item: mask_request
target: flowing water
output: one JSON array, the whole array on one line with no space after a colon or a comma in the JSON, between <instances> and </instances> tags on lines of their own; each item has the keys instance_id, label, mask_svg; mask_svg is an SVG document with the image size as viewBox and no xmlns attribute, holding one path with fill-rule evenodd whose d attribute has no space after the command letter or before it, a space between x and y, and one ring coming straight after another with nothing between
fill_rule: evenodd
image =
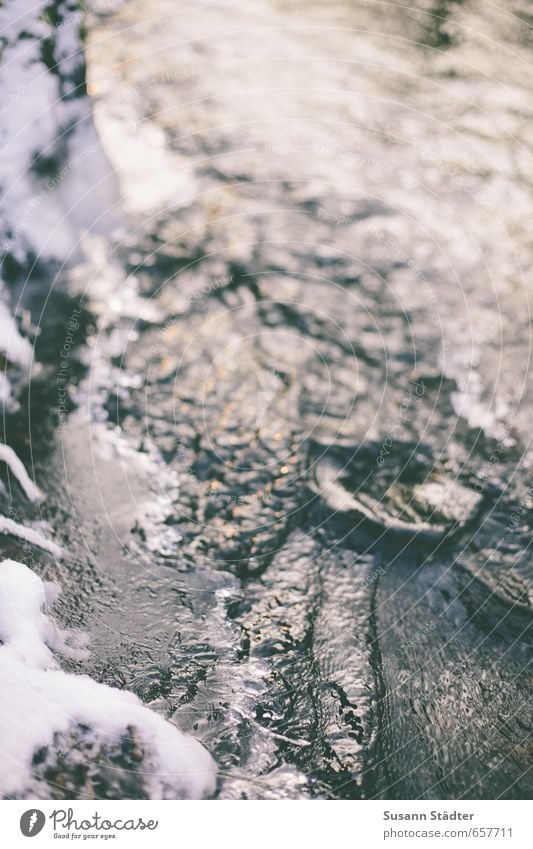
<instances>
[{"instance_id":1,"label":"flowing water","mask_svg":"<svg viewBox=\"0 0 533 849\"><path fill-rule=\"evenodd\" d=\"M50 494L42 512L68 553L60 568L60 619L90 633L91 660L71 663L99 680L133 690L151 707L202 741L218 762L220 798L515 798L531 792L530 693L531 598L530 531L533 518L529 299L533 250L531 8L521 0L500 7L474 0L399 4L376 2L129 0L90 16L88 89L100 138L120 181L129 226L118 240L91 239L90 262L66 269L35 271L23 303L37 326L36 360L42 364L16 412L6 419L8 441L35 467L37 480ZM68 402L58 396L57 373L66 379Z\"/></svg>"}]
</instances>

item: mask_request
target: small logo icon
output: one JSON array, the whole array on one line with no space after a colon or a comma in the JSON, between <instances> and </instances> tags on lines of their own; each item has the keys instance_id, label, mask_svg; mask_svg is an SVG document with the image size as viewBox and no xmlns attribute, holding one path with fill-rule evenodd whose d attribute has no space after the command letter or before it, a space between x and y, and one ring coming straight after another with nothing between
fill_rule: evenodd
<instances>
[{"instance_id":1,"label":"small logo icon","mask_svg":"<svg viewBox=\"0 0 533 849\"><path fill-rule=\"evenodd\" d=\"M40 833L44 826L46 821L45 814L41 811L37 809L30 809L21 816L20 823L20 828L23 835L27 837L33 837Z\"/></svg>"}]
</instances>

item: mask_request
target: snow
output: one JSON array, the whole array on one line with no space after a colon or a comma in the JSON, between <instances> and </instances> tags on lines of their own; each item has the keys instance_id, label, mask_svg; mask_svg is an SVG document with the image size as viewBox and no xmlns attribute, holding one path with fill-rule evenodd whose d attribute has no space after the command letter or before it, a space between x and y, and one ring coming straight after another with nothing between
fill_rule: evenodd
<instances>
[{"instance_id":1,"label":"snow","mask_svg":"<svg viewBox=\"0 0 533 849\"><path fill-rule=\"evenodd\" d=\"M73 260L86 259L85 246L92 246L95 233L109 235L124 222L119 207L118 181L95 130L89 99L69 90L71 75L83 59L77 26L52 27L41 14L50 3L37 0L6 0L0 7L0 31L2 35L2 79L0 90L0 250L25 264L33 253L41 259ZM54 736L87 726L89 739L104 746L117 742L133 728L145 755L140 768L150 798L203 798L215 793L216 765L204 746L146 707L135 695L97 682L86 675L76 675L63 671L55 655L82 660L86 657L85 640L77 631L60 629L45 611L58 595L58 585L46 583L22 563L4 559L0 564L0 779L0 797L40 798L47 787L32 774L32 757L44 745L54 752ZM9 306L8 292L0 279L0 353L7 364L0 372L0 404L5 411L16 407L8 370L20 370L29 378L33 360L33 346L20 332ZM62 549L37 529L0 514L0 533L11 534L60 558ZM5 463L29 500L35 502L43 497L13 449L0 443L0 462ZM174 192L178 184L169 184L168 165L162 154L148 174L154 192ZM54 73L44 64L41 50L42 40L51 37L54 42ZM131 281L110 308L119 314L131 300ZM128 151L128 162L137 165L140 147ZM45 158L50 162L46 175L34 165ZM155 150L161 147L159 138L150 138Z\"/></svg>"},{"instance_id":2,"label":"snow","mask_svg":"<svg viewBox=\"0 0 533 849\"><path fill-rule=\"evenodd\" d=\"M10 518L0 515L0 533L6 533L28 542L44 550L48 551L56 558L61 558L63 553L61 547L55 543L45 538L39 531L20 524Z\"/></svg>"},{"instance_id":3,"label":"snow","mask_svg":"<svg viewBox=\"0 0 533 849\"><path fill-rule=\"evenodd\" d=\"M34 501L41 499L43 495L37 486L30 478L23 464L12 448L4 444L0 444L0 461L6 463L12 473L17 479L29 500Z\"/></svg>"},{"instance_id":4,"label":"snow","mask_svg":"<svg viewBox=\"0 0 533 849\"><path fill-rule=\"evenodd\" d=\"M33 348L29 341L21 336L7 304L7 296L0 278L0 352L7 362L22 368L28 374L32 365ZM13 410L17 406L13 399L11 383L5 371L1 371L0 376L0 402L6 409Z\"/></svg>"},{"instance_id":5,"label":"snow","mask_svg":"<svg viewBox=\"0 0 533 849\"><path fill-rule=\"evenodd\" d=\"M0 300L0 350L10 362L27 370L31 367L33 351L32 346L28 340L20 335L15 321L12 316L6 303ZM5 297L0 280L0 297Z\"/></svg>"},{"instance_id":6,"label":"snow","mask_svg":"<svg viewBox=\"0 0 533 849\"><path fill-rule=\"evenodd\" d=\"M47 539L37 530L21 525L10 518L0 515L0 533L10 534L48 551L57 558L62 557L62 550L57 544ZM30 478L22 462L11 447L0 443L0 460L6 464L24 491L30 501L40 501L44 496L37 486Z\"/></svg>"},{"instance_id":7,"label":"snow","mask_svg":"<svg viewBox=\"0 0 533 849\"><path fill-rule=\"evenodd\" d=\"M31 0L8 0L0 9L0 30L4 44L2 48L2 85L0 89L0 146L2 153L0 160L0 233L3 252L10 252L23 263L30 249L43 258L63 259L71 253L80 253L79 242L85 231L109 233L122 222L117 206L119 197L117 179L96 135L88 98L75 96L81 92L69 92L70 76L83 58L77 26L54 27L41 17L48 3ZM52 38L56 67L52 73L43 61L41 47L44 38ZM50 173L39 175L33 166L36 158L41 155L56 159L60 164L51 166Z\"/></svg>"},{"instance_id":8,"label":"snow","mask_svg":"<svg viewBox=\"0 0 533 849\"><path fill-rule=\"evenodd\" d=\"M54 745L54 734L67 732L78 724L86 725L92 738L108 745L127 733L128 726L133 727L146 754L141 769L151 798L204 798L213 794L216 786L216 767L212 758L199 742L181 733L176 726L146 708L135 695L94 681L87 676L70 674L61 670L52 650L65 656L82 658L85 654L80 635L60 629L43 610L57 595L57 587L44 582L25 565L6 559L0 565L0 676L2 683L0 694L0 753L6 766L0 774L0 796L27 796L38 791L31 769L33 753L40 747Z\"/></svg>"}]
</instances>

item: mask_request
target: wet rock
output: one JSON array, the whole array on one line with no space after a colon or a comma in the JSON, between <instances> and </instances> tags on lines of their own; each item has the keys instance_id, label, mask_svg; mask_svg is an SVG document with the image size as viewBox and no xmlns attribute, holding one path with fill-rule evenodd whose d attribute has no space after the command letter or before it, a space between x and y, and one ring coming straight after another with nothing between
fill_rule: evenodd
<instances>
[{"instance_id":1,"label":"wet rock","mask_svg":"<svg viewBox=\"0 0 533 849\"><path fill-rule=\"evenodd\" d=\"M129 798L148 799L150 795L145 779L143 762L145 754L133 728L129 728L121 740L114 743L106 743L97 740L90 728L78 724L67 734L55 734L52 746L40 748L34 755L32 763L32 772L39 783L32 791L38 794L37 798L52 799L122 799ZM25 798L24 792L19 798Z\"/></svg>"},{"instance_id":2,"label":"wet rock","mask_svg":"<svg viewBox=\"0 0 533 849\"><path fill-rule=\"evenodd\" d=\"M394 455L383 445L315 445L310 448L309 465L313 490L319 494L333 513L349 516L354 525L367 522L378 531L387 532L401 538L437 543L459 532L476 517L482 502L482 496L445 473L431 466L428 455L418 446L398 445L394 447Z\"/></svg>"}]
</instances>

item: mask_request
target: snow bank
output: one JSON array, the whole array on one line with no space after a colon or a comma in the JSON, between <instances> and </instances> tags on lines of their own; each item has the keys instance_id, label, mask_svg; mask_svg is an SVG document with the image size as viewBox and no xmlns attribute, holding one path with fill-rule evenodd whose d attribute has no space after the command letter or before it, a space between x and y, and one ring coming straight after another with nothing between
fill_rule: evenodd
<instances>
[{"instance_id":1,"label":"snow bank","mask_svg":"<svg viewBox=\"0 0 533 849\"><path fill-rule=\"evenodd\" d=\"M72 4L62 0L6 0L0 9L0 31L2 35L2 85L0 89L0 195L0 241L3 253L12 255L20 262L25 262L29 250L42 258L63 259L76 249L85 231L108 233L120 223L118 184L94 127L89 99L85 96L84 59L79 30L71 12Z\"/></svg>"},{"instance_id":2,"label":"snow bank","mask_svg":"<svg viewBox=\"0 0 533 849\"><path fill-rule=\"evenodd\" d=\"M26 566L11 560L4 560L0 565L0 676L2 684L0 692L0 752L5 767L0 773L0 797L31 797L31 793L43 795L32 772L32 758L43 747L55 747L54 735L68 732L76 726L85 726L89 737L105 746L118 742L133 728L145 754L140 767L147 794L150 798L204 798L214 793L216 782L215 762L200 743L182 733L172 724L145 707L134 694L100 684L83 675L69 674L61 670L51 650L70 657L83 657L85 653L79 634L59 629L44 611L45 606L57 597L57 585L46 584Z\"/></svg>"},{"instance_id":3,"label":"snow bank","mask_svg":"<svg viewBox=\"0 0 533 849\"><path fill-rule=\"evenodd\" d=\"M8 297L0 278L0 352L6 361L6 365L0 373L0 405L9 410L16 408L16 404L13 398L11 382L7 374L7 364L19 367L26 375L30 372L33 354L33 348L30 342L20 334L15 320L11 314L7 303Z\"/></svg>"},{"instance_id":4,"label":"snow bank","mask_svg":"<svg viewBox=\"0 0 533 849\"><path fill-rule=\"evenodd\" d=\"M124 771L135 771L143 795L152 798L203 798L214 793L216 781L215 763L202 745L147 708L135 695L97 682L84 675L69 674L60 668L54 653L81 659L86 654L80 634L58 628L43 609L57 596L58 588L42 582L27 566L5 559L0 566L0 797L41 798L52 793L81 762L92 761L87 752L100 756L89 764L94 771L120 749L123 741L134 736L137 760ZM106 156L94 126L84 83L84 59L74 3L61 0L7 0L0 5L0 31L2 35L2 82L0 94L0 251L27 268L33 257L63 261L80 259L84 254L79 244L91 243L88 233L109 235L122 221L117 178ZM9 297L0 279L0 353L6 364L0 371L0 406L7 410L15 406L10 378L18 368L28 377L34 360L32 346L20 333L8 305ZM0 516L0 532L15 535L60 557L61 549L38 531L20 524L10 517ZM32 502L42 496L12 448L0 444L0 457ZM53 789L38 771L34 756L45 751L48 764L59 764ZM63 737L69 741L66 761L61 759L57 741ZM118 782L115 792L130 795ZM111 772L121 772L111 757Z\"/></svg>"},{"instance_id":5,"label":"snow bank","mask_svg":"<svg viewBox=\"0 0 533 849\"><path fill-rule=\"evenodd\" d=\"M12 518L0 515L0 533L10 534L48 551L57 558L62 557L62 550L57 544L47 539L38 531L15 522ZM22 462L11 447L0 443L0 462L6 463L11 473L19 483L30 501L40 501L44 496L37 486L30 478Z\"/></svg>"},{"instance_id":6,"label":"snow bank","mask_svg":"<svg viewBox=\"0 0 533 849\"><path fill-rule=\"evenodd\" d=\"M37 486L30 478L22 462L17 456L14 450L10 447L0 443L0 460L6 463L19 482L29 500L34 501L41 499L43 495Z\"/></svg>"},{"instance_id":7,"label":"snow bank","mask_svg":"<svg viewBox=\"0 0 533 849\"><path fill-rule=\"evenodd\" d=\"M60 546L44 537L39 531L16 522L11 518L0 515L0 533L9 534L32 544L44 550L48 551L56 558L61 558L63 552Z\"/></svg>"}]
</instances>

